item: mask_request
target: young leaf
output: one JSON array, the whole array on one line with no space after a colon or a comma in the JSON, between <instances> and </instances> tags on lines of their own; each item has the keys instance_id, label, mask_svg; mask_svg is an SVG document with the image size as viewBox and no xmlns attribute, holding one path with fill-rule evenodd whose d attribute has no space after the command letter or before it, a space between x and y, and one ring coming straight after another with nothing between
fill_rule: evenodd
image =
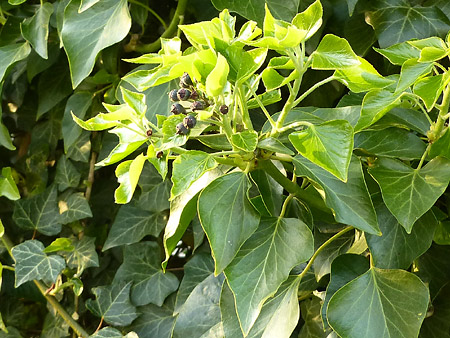
<instances>
[{"instance_id":1,"label":"young leaf","mask_svg":"<svg viewBox=\"0 0 450 338\"><path fill-rule=\"evenodd\" d=\"M68 239L70 238L66 238L60 237L62 238L58 238L55 240L48 246L42 251L45 253L50 253L60 251L72 251L74 250L74 246L72 244L72 240Z\"/></svg>"},{"instance_id":2,"label":"young leaf","mask_svg":"<svg viewBox=\"0 0 450 338\"><path fill-rule=\"evenodd\" d=\"M401 66L406 61L410 59L416 59L420 57L420 50L414 47L410 44L406 42L400 42L402 43L395 44L384 49L374 48L376 51L388 59L392 64Z\"/></svg>"},{"instance_id":3,"label":"young leaf","mask_svg":"<svg viewBox=\"0 0 450 338\"><path fill-rule=\"evenodd\" d=\"M15 268L15 288L26 282L33 280L33 279L42 280L47 283L54 283L59 274L66 266L64 259L57 255L47 256L44 252L44 246L40 241L34 240L28 240L12 248L12 254L16 263Z\"/></svg>"},{"instance_id":4,"label":"young leaf","mask_svg":"<svg viewBox=\"0 0 450 338\"><path fill-rule=\"evenodd\" d=\"M16 184L12 175L12 171L10 167L5 167L1 169L0 182L0 196L4 196L11 200L16 200L20 199L20 194Z\"/></svg>"},{"instance_id":5,"label":"young leaf","mask_svg":"<svg viewBox=\"0 0 450 338\"><path fill-rule=\"evenodd\" d=\"M222 94L226 84L229 71L229 66L227 61L224 56L218 53L216 66L214 68L211 72L206 79L206 84L205 82L206 89L206 93L211 97L216 97Z\"/></svg>"},{"instance_id":6,"label":"young leaf","mask_svg":"<svg viewBox=\"0 0 450 338\"><path fill-rule=\"evenodd\" d=\"M346 224L352 225L361 230L372 234L379 235L380 233L375 212L364 179L360 161L354 155L350 163L347 182L345 183L335 177L328 172L314 164L305 158L297 155L294 159L295 173L299 176L305 176L318 183L323 189L325 193L325 202L335 213L336 221Z\"/></svg>"},{"instance_id":7,"label":"young leaf","mask_svg":"<svg viewBox=\"0 0 450 338\"><path fill-rule=\"evenodd\" d=\"M408 234L410 234L414 223L427 211L433 206L436 201L444 192L450 180L450 160L441 157L437 157L430 161L422 168L418 169L414 169L397 160L384 158L378 159L370 169L369 167L369 172L378 183L381 188L383 199L386 205L399 222L405 229Z\"/></svg>"},{"instance_id":8,"label":"young leaf","mask_svg":"<svg viewBox=\"0 0 450 338\"><path fill-rule=\"evenodd\" d=\"M282 283L288 276L293 267L309 259L313 253L313 239L312 234L308 226L299 220L291 218L263 218L256 232L246 241L233 260L224 271L229 285L235 295L237 312L244 334L247 335L257 318L266 299L273 295Z\"/></svg>"},{"instance_id":9,"label":"young leaf","mask_svg":"<svg viewBox=\"0 0 450 338\"><path fill-rule=\"evenodd\" d=\"M140 116L144 115L147 110L147 107L145 103L145 95L141 93L137 93L129 90L123 87L120 87L120 89L124 102L128 104L128 106L132 108L138 116Z\"/></svg>"},{"instance_id":10,"label":"young leaf","mask_svg":"<svg viewBox=\"0 0 450 338\"><path fill-rule=\"evenodd\" d=\"M101 286L93 288L92 291L96 296L96 300L89 299L86 303L86 307L94 314L102 319L109 324L116 326L125 326L130 324L138 315L135 308L130 301L129 295L132 283L116 283L106 286Z\"/></svg>"},{"instance_id":11,"label":"young leaf","mask_svg":"<svg viewBox=\"0 0 450 338\"><path fill-rule=\"evenodd\" d=\"M291 133L288 138L300 154L331 173L343 181L347 181L348 171L353 148L353 128L347 121L341 120L334 120L316 126L311 124L303 131Z\"/></svg>"},{"instance_id":12,"label":"young leaf","mask_svg":"<svg viewBox=\"0 0 450 338\"><path fill-rule=\"evenodd\" d=\"M255 150L258 142L258 134L254 131L249 131L247 130L245 131L232 134L231 139L232 145L238 149L243 151L250 152Z\"/></svg>"},{"instance_id":13,"label":"young leaf","mask_svg":"<svg viewBox=\"0 0 450 338\"><path fill-rule=\"evenodd\" d=\"M428 111L431 111L435 105L440 95L450 79L450 77L448 73L433 76L429 76L421 79L415 82L413 89L414 94L418 95L423 101Z\"/></svg>"},{"instance_id":14,"label":"young leaf","mask_svg":"<svg viewBox=\"0 0 450 338\"><path fill-rule=\"evenodd\" d=\"M307 32L304 40L306 41L316 33L322 24L323 9L320 1L317 0L309 6L306 10L298 14L293 18L292 23L294 25L299 29Z\"/></svg>"},{"instance_id":15,"label":"young leaf","mask_svg":"<svg viewBox=\"0 0 450 338\"><path fill-rule=\"evenodd\" d=\"M61 226L59 212L57 204L57 196L56 187L55 184L42 193L29 198L16 201L15 204L13 218L14 222L21 228L29 230L35 230L45 235L49 236L58 234L61 230Z\"/></svg>"},{"instance_id":16,"label":"young leaf","mask_svg":"<svg viewBox=\"0 0 450 338\"><path fill-rule=\"evenodd\" d=\"M432 62L420 62L416 59L410 59L403 63L401 70L400 76L395 93L398 93L403 91L412 85L416 81L427 74L432 70L433 66Z\"/></svg>"},{"instance_id":17,"label":"young leaf","mask_svg":"<svg viewBox=\"0 0 450 338\"><path fill-rule=\"evenodd\" d=\"M351 338L386 337L392 337L400 334L406 337L416 337L427 311L429 296L428 289L418 277L409 272L401 270L383 270L373 267L364 274L346 285L337 291L330 300L327 310L327 316L330 326L341 336Z\"/></svg>"},{"instance_id":18,"label":"young leaf","mask_svg":"<svg viewBox=\"0 0 450 338\"><path fill-rule=\"evenodd\" d=\"M330 70L343 69L354 66L359 65L360 61L358 57L351 48L348 42L344 39L331 34L326 34L323 38L316 50L311 56L312 58L312 69Z\"/></svg>"},{"instance_id":19,"label":"young leaf","mask_svg":"<svg viewBox=\"0 0 450 338\"><path fill-rule=\"evenodd\" d=\"M201 193L198 200L198 213L203 228L209 240L215 262L215 275L221 273L224 269L233 259L242 245L254 232L257 229L260 217L249 200L248 192L251 186L251 184L246 174L242 172L232 172L216 179L205 188Z\"/></svg>"},{"instance_id":20,"label":"young leaf","mask_svg":"<svg viewBox=\"0 0 450 338\"><path fill-rule=\"evenodd\" d=\"M47 45L49 29L49 24L50 18L53 12L53 6L50 2L46 2L41 5L34 15L30 18L25 19L21 24L20 27L23 37L32 45L34 49L42 58L47 59L48 57L47 49Z\"/></svg>"},{"instance_id":21,"label":"young leaf","mask_svg":"<svg viewBox=\"0 0 450 338\"><path fill-rule=\"evenodd\" d=\"M102 50L120 41L127 35L131 25L131 19L128 10L128 4L126 0L110 0L100 1L88 9L80 13L78 11L81 4L81 0L76 0L69 3L64 11L64 19L61 34L62 41L69 60L73 89L77 87L83 79L87 77L93 68L97 54Z\"/></svg>"},{"instance_id":22,"label":"young leaf","mask_svg":"<svg viewBox=\"0 0 450 338\"><path fill-rule=\"evenodd\" d=\"M412 262L426 251L431 245L437 222L432 212L425 213L416 223L409 235L407 233L383 203L380 196L374 200L375 208L383 236L374 236L370 234L366 234L366 240L372 256L374 265L379 268L390 269L408 269Z\"/></svg>"},{"instance_id":23,"label":"young leaf","mask_svg":"<svg viewBox=\"0 0 450 338\"><path fill-rule=\"evenodd\" d=\"M147 158L142 154L141 154L133 160L122 162L116 169L116 175L120 186L116 189L115 194L115 202L119 204L125 204L130 202L137 184L145 162Z\"/></svg>"},{"instance_id":24,"label":"young leaf","mask_svg":"<svg viewBox=\"0 0 450 338\"><path fill-rule=\"evenodd\" d=\"M175 275L169 272L164 273L161 269L160 250L156 242L143 242L124 247L124 256L122 265L118 269L114 278L116 282L122 281L129 282L133 282L131 290L131 299L132 303L138 306L146 305L152 303L161 306L168 295L177 290L179 282Z\"/></svg>"},{"instance_id":25,"label":"young leaf","mask_svg":"<svg viewBox=\"0 0 450 338\"><path fill-rule=\"evenodd\" d=\"M215 168L217 164L213 157L201 151L190 151L180 155L173 163L173 169L172 180L173 184L171 192L171 199L172 199L186 191L191 185L194 182L202 176L206 172Z\"/></svg>"}]
</instances>

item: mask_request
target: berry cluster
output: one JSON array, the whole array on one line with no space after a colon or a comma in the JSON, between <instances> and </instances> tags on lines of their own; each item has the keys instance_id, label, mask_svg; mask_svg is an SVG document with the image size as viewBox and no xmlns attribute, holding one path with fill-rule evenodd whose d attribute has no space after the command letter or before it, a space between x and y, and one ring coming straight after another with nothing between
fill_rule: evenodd
<instances>
[{"instance_id":1,"label":"berry cluster","mask_svg":"<svg viewBox=\"0 0 450 338\"><path fill-rule=\"evenodd\" d=\"M169 97L171 101L175 102L170 109L173 114L184 114L186 111L185 107L177 101L193 101L190 107L191 111L202 110L207 106L206 102L199 100L200 96L198 92L194 89L193 83L188 73L184 73L180 80L180 89L175 89L169 92Z\"/></svg>"}]
</instances>

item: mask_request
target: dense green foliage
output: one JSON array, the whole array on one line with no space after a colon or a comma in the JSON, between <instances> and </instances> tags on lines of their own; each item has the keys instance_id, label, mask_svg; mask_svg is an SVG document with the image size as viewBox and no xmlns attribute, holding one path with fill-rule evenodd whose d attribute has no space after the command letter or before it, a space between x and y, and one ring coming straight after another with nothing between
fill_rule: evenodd
<instances>
[{"instance_id":1,"label":"dense green foliage","mask_svg":"<svg viewBox=\"0 0 450 338\"><path fill-rule=\"evenodd\" d=\"M0 5L0 85L2 96L0 119L0 337L110 337L287 338L450 337L450 228L449 224L450 132L448 125L450 98L450 6L446 0L265 0L182 0L165 2L149 0L63 0L51 1L1 0Z\"/></svg>"}]
</instances>

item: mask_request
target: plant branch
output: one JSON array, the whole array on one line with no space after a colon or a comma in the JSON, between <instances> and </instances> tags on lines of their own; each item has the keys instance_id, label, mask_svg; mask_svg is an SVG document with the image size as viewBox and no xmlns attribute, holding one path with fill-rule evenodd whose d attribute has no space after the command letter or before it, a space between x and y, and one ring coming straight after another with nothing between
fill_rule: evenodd
<instances>
[{"instance_id":1,"label":"plant branch","mask_svg":"<svg viewBox=\"0 0 450 338\"><path fill-rule=\"evenodd\" d=\"M133 46L133 50L144 53L149 53L157 51L161 46L161 38L169 38L173 36L178 29L178 25L183 18L187 6L188 0L179 0L177 7L171 22L159 39L151 43L147 44L142 44Z\"/></svg>"},{"instance_id":2,"label":"plant branch","mask_svg":"<svg viewBox=\"0 0 450 338\"><path fill-rule=\"evenodd\" d=\"M322 251L331 243L344 234L354 229L354 227L350 226L346 228L345 228L330 238L325 242L317 249L304 269L298 276L302 279L306 274L309 270L314 262L314 261L320 253Z\"/></svg>"},{"instance_id":3,"label":"plant branch","mask_svg":"<svg viewBox=\"0 0 450 338\"><path fill-rule=\"evenodd\" d=\"M447 86L444 91L443 96L442 103L439 108L439 114L436 122L434 126L433 132L429 135L430 141L434 142L435 141L441 136L441 133L444 127L446 119L445 117L448 113L449 108L450 104L450 85L447 85Z\"/></svg>"}]
</instances>

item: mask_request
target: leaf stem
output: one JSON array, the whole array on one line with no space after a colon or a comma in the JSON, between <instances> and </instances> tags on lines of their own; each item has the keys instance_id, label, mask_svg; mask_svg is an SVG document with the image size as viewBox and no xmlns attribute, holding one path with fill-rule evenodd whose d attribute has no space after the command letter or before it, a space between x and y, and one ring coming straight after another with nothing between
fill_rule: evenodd
<instances>
[{"instance_id":1,"label":"leaf stem","mask_svg":"<svg viewBox=\"0 0 450 338\"><path fill-rule=\"evenodd\" d=\"M2 268L8 270L13 271L14 273L15 269L15 268L10 266L4 265L2 265Z\"/></svg>"},{"instance_id":2,"label":"leaf stem","mask_svg":"<svg viewBox=\"0 0 450 338\"><path fill-rule=\"evenodd\" d=\"M316 89L321 86L327 83L336 79L334 76L329 76L331 77L326 78L323 80L318 82L311 87L304 93L298 98L294 101L293 106L294 107L298 105L304 99Z\"/></svg>"},{"instance_id":3,"label":"leaf stem","mask_svg":"<svg viewBox=\"0 0 450 338\"><path fill-rule=\"evenodd\" d=\"M295 122L279 129L278 130L280 134L290 129L293 129L300 126L304 126L309 127L313 126L313 124L309 122L305 121L299 121Z\"/></svg>"},{"instance_id":4,"label":"leaf stem","mask_svg":"<svg viewBox=\"0 0 450 338\"><path fill-rule=\"evenodd\" d=\"M249 87L251 92L253 96L268 120L272 127L273 128L277 127L276 126L276 122L273 119L260 99L254 90L250 85Z\"/></svg>"},{"instance_id":5,"label":"leaf stem","mask_svg":"<svg viewBox=\"0 0 450 338\"><path fill-rule=\"evenodd\" d=\"M446 119L445 117L447 114L449 109L450 103L450 85L447 85L447 86L444 91L443 96L442 103L439 108L439 115L438 115L436 123L435 123L433 131L429 137L432 142L436 141L440 137L445 124Z\"/></svg>"},{"instance_id":6,"label":"leaf stem","mask_svg":"<svg viewBox=\"0 0 450 338\"><path fill-rule=\"evenodd\" d=\"M279 218L283 218L286 212L287 208L287 206L291 200L295 197L295 194L290 193L286 198L282 206L282 208L280 213Z\"/></svg>"},{"instance_id":7,"label":"leaf stem","mask_svg":"<svg viewBox=\"0 0 450 338\"><path fill-rule=\"evenodd\" d=\"M169 29L165 21L152 9L148 6L138 1L134 0L128 0L128 2L136 5L141 7L145 9L150 13L161 23L165 30Z\"/></svg>"},{"instance_id":8,"label":"leaf stem","mask_svg":"<svg viewBox=\"0 0 450 338\"><path fill-rule=\"evenodd\" d=\"M426 158L431 147L431 143L428 143L427 147L424 152L416 169L415 170L419 171L421 168L424 162L424 161Z\"/></svg>"},{"instance_id":9,"label":"leaf stem","mask_svg":"<svg viewBox=\"0 0 450 338\"><path fill-rule=\"evenodd\" d=\"M248 130L252 131L254 130L252 122L250 118L246 100L241 86L238 87L234 89L238 92L239 105L241 109L243 122L245 126Z\"/></svg>"},{"instance_id":10,"label":"leaf stem","mask_svg":"<svg viewBox=\"0 0 450 338\"><path fill-rule=\"evenodd\" d=\"M177 32L179 22L183 19L185 10L187 6L188 0L179 0L177 7L171 22L160 38L153 42L148 44L135 45L131 49L139 52L146 53L155 52L160 48L161 44L161 38L168 38L173 36Z\"/></svg>"},{"instance_id":11,"label":"leaf stem","mask_svg":"<svg viewBox=\"0 0 450 338\"><path fill-rule=\"evenodd\" d=\"M320 253L322 251L331 243L344 234L354 229L354 227L353 226L349 226L340 231L330 238L319 247L315 252L306 266L302 272L298 275L301 280L309 270L314 262L314 261Z\"/></svg>"}]
</instances>

